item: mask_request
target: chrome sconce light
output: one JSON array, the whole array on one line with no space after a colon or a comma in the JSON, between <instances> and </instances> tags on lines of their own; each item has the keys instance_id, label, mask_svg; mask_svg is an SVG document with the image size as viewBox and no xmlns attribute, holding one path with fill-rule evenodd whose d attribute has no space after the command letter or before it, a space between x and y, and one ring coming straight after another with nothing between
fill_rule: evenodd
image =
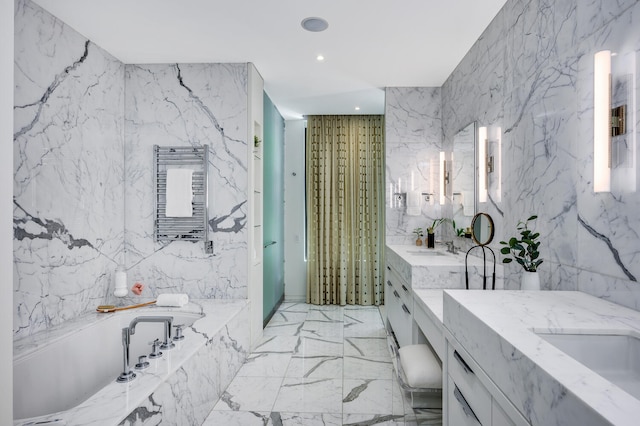
<instances>
[{"instance_id":1,"label":"chrome sconce light","mask_svg":"<svg viewBox=\"0 0 640 426\"><path fill-rule=\"evenodd\" d=\"M440 205L444 205L446 201L446 194L447 188L450 182L449 170L447 168L447 163L445 151L441 151L440 154L440 201Z\"/></svg>"},{"instance_id":2,"label":"chrome sconce light","mask_svg":"<svg viewBox=\"0 0 640 426\"><path fill-rule=\"evenodd\" d=\"M593 153L594 173L593 188L595 192L611 192L612 159L612 138L626 133L626 105L620 105L612 108L612 58L613 54L608 50L598 51L594 56L594 124L593 128L594 134L594 149Z\"/></svg>"},{"instance_id":3,"label":"chrome sconce light","mask_svg":"<svg viewBox=\"0 0 640 426\"><path fill-rule=\"evenodd\" d=\"M487 127L480 127L478 131L478 185L479 189L478 194L478 202L482 203L487 202L488 194L488 182L489 174L494 172L495 164L494 157L489 154L489 143Z\"/></svg>"}]
</instances>

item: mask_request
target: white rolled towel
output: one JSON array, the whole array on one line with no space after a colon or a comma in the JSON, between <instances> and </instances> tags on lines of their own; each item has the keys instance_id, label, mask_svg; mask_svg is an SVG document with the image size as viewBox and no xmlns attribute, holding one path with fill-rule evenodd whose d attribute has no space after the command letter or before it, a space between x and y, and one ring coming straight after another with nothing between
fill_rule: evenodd
<instances>
[{"instance_id":1,"label":"white rolled towel","mask_svg":"<svg viewBox=\"0 0 640 426\"><path fill-rule=\"evenodd\" d=\"M173 307L183 307L189 303L189 298L187 294L159 294L156 301L156 306Z\"/></svg>"}]
</instances>

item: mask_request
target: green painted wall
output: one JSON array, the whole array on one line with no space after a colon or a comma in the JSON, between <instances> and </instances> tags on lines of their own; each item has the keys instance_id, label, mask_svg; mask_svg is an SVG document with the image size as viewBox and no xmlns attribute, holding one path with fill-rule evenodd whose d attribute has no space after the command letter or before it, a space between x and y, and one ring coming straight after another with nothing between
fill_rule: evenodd
<instances>
[{"instance_id":1,"label":"green painted wall","mask_svg":"<svg viewBox=\"0 0 640 426\"><path fill-rule=\"evenodd\" d=\"M284 120L266 93L264 93L264 100L263 159L263 203L264 245L263 266L263 311L265 320L270 318L284 294ZM270 245L273 241L277 242Z\"/></svg>"}]
</instances>

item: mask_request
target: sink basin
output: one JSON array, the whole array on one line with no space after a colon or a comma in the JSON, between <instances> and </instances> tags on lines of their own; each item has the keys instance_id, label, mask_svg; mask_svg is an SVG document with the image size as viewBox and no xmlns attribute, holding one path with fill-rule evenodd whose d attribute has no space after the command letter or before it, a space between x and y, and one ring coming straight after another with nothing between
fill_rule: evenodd
<instances>
[{"instance_id":1,"label":"sink basin","mask_svg":"<svg viewBox=\"0 0 640 426\"><path fill-rule=\"evenodd\" d=\"M411 255L420 256L445 256L445 254L441 252L433 250L425 249L423 250L407 250L407 253Z\"/></svg>"},{"instance_id":2,"label":"sink basin","mask_svg":"<svg viewBox=\"0 0 640 426\"><path fill-rule=\"evenodd\" d=\"M562 333L547 333L535 332L538 336L606 379L640 400L640 334L625 331L605 334L570 332L563 331Z\"/></svg>"}]
</instances>

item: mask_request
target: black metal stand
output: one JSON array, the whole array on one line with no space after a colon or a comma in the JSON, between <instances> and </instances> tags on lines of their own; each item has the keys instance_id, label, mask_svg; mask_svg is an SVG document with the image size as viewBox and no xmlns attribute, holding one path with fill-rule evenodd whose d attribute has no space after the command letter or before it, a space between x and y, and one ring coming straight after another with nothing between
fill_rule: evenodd
<instances>
[{"instance_id":1,"label":"black metal stand","mask_svg":"<svg viewBox=\"0 0 640 426\"><path fill-rule=\"evenodd\" d=\"M494 251L490 247L483 245L477 245L470 248L467 252L465 259L465 271L466 289L469 290L468 262L468 257L470 252L474 249L478 247L482 248L483 254L483 290L487 290L487 282L486 257L486 253L485 248L489 250L493 257L493 267L492 286L492 290L495 290L496 274L496 257Z\"/></svg>"}]
</instances>

